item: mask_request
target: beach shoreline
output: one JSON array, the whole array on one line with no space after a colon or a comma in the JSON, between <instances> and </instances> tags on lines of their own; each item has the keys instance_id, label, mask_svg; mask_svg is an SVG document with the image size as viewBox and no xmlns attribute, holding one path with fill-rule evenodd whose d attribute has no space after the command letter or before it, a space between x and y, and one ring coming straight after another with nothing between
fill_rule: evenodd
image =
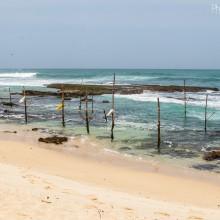
<instances>
[{"instance_id":1,"label":"beach shoreline","mask_svg":"<svg viewBox=\"0 0 220 220\"><path fill-rule=\"evenodd\" d=\"M211 172L207 170L198 170L194 168L179 164L180 160L178 163L169 162L172 160L160 160L156 157L141 157L114 150L110 144L109 146L110 141L98 139L94 136L86 135L75 135L67 136L69 141L59 145L42 143L37 140L41 137L51 137L55 135L62 136L62 130L56 131L51 130L47 128L40 127L38 128L32 125L25 125L10 123L0 123L0 141L10 141L15 142L22 143L44 149L49 150L55 151L71 157L78 157L78 158L110 163L116 166L128 167L129 168L144 172L155 172L167 175L174 176L194 178L198 180L206 181L211 182L214 184L219 184L220 180L220 175L217 173Z\"/></svg>"},{"instance_id":2,"label":"beach shoreline","mask_svg":"<svg viewBox=\"0 0 220 220\"><path fill-rule=\"evenodd\" d=\"M74 181L80 184L98 188L101 192L112 190L116 202L117 198L116 194L119 192L135 197L135 200L146 198L158 202L164 202L174 209L179 205L186 207L185 212L181 214L180 219L188 219L183 217L194 207L201 209L201 219L209 219L205 216L214 214L211 219L217 219L214 215L220 214L220 195L219 176L217 175L193 171L189 169L181 170L161 164L147 161L141 161L136 158L124 157L123 155L117 154L107 151L99 146L100 143L88 138L81 138L81 137L70 139L70 143L58 146L51 144L38 143L38 137L44 133L33 132L29 126L24 126L18 131L16 126L13 131L13 125L4 125L1 129L0 135L1 139L0 144L0 161L1 167L6 165L13 166L17 169L19 168L24 169L29 172L37 172L71 181ZM178 215L170 214L168 216L163 216L158 219L174 219L171 215L178 217ZM150 208L153 214L158 208L154 206ZM149 217L146 210L145 217ZM15 129L18 133L12 133ZM170 209L164 209L170 213ZM116 220L121 218L112 218ZM140 217L136 219L144 219Z\"/></svg>"}]
</instances>

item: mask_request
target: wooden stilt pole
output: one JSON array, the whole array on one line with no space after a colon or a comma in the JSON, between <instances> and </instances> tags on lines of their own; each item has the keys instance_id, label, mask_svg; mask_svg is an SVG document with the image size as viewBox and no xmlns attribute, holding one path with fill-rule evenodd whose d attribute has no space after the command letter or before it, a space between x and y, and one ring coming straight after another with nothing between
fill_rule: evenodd
<instances>
[{"instance_id":1,"label":"wooden stilt pole","mask_svg":"<svg viewBox=\"0 0 220 220\"><path fill-rule=\"evenodd\" d=\"M12 100L10 88L9 89L9 101L12 105Z\"/></svg>"},{"instance_id":2,"label":"wooden stilt pole","mask_svg":"<svg viewBox=\"0 0 220 220\"><path fill-rule=\"evenodd\" d=\"M186 80L184 80L184 110L185 120L187 116L187 104L186 91Z\"/></svg>"},{"instance_id":3,"label":"wooden stilt pole","mask_svg":"<svg viewBox=\"0 0 220 220\"><path fill-rule=\"evenodd\" d=\"M160 131L160 101L158 96L157 100L158 110L158 125L157 123L158 129L158 138L156 139L158 139L157 143L158 153L160 153L160 146L161 142Z\"/></svg>"},{"instance_id":4,"label":"wooden stilt pole","mask_svg":"<svg viewBox=\"0 0 220 220\"><path fill-rule=\"evenodd\" d=\"M81 110L81 99L82 97L80 95L80 101L79 106L79 110Z\"/></svg>"},{"instance_id":5,"label":"wooden stilt pole","mask_svg":"<svg viewBox=\"0 0 220 220\"><path fill-rule=\"evenodd\" d=\"M62 126L65 127L65 97L64 90L62 87Z\"/></svg>"},{"instance_id":6,"label":"wooden stilt pole","mask_svg":"<svg viewBox=\"0 0 220 220\"><path fill-rule=\"evenodd\" d=\"M27 106L26 93L25 89L23 86L23 91L24 101L25 115L25 123L27 124L28 123L27 114Z\"/></svg>"},{"instance_id":7,"label":"wooden stilt pole","mask_svg":"<svg viewBox=\"0 0 220 220\"><path fill-rule=\"evenodd\" d=\"M86 95L85 99L86 105L86 113L85 111L86 115L86 122L87 134L91 133L90 132L89 125L89 120L88 107L88 97L87 92L86 90Z\"/></svg>"},{"instance_id":8,"label":"wooden stilt pole","mask_svg":"<svg viewBox=\"0 0 220 220\"><path fill-rule=\"evenodd\" d=\"M207 131L207 114L208 100L208 94L206 95L205 108L205 125L204 130L205 128L205 134Z\"/></svg>"},{"instance_id":9,"label":"wooden stilt pole","mask_svg":"<svg viewBox=\"0 0 220 220\"><path fill-rule=\"evenodd\" d=\"M107 124L108 119L107 118L106 111L104 109L104 118Z\"/></svg>"},{"instance_id":10,"label":"wooden stilt pole","mask_svg":"<svg viewBox=\"0 0 220 220\"><path fill-rule=\"evenodd\" d=\"M82 80L80 92L80 94L81 92L80 97L79 109L81 112L82 106L82 98L84 95L83 81L84 80Z\"/></svg>"},{"instance_id":11,"label":"wooden stilt pole","mask_svg":"<svg viewBox=\"0 0 220 220\"><path fill-rule=\"evenodd\" d=\"M113 109L112 116L112 120L111 135L111 141L115 140L114 139L114 134L115 120L115 72L114 74L113 80L112 93L112 111Z\"/></svg>"},{"instance_id":12,"label":"wooden stilt pole","mask_svg":"<svg viewBox=\"0 0 220 220\"><path fill-rule=\"evenodd\" d=\"M92 113L94 113L94 105L93 94L92 97Z\"/></svg>"}]
</instances>

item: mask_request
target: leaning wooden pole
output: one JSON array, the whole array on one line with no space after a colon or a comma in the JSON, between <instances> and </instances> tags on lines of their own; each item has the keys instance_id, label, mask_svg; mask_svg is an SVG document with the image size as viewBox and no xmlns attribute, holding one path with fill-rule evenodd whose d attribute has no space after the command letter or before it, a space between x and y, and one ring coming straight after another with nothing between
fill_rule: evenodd
<instances>
[{"instance_id":1,"label":"leaning wooden pole","mask_svg":"<svg viewBox=\"0 0 220 220\"><path fill-rule=\"evenodd\" d=\"M25 88L23 88L23 93L24 101L25 115L25 123L27 124L28 123L27 112L27 106L26 93Z\"/></svg>"},{"instance_id":2,"label":"leaning wooden pole","mask_svg":"<svg viewBox=\"0 0 220 220\"><path fill-rule=\"evenodd\" d=\"M89 119L88 106L88 96L86 91L85 103L86 105L86 113L85 111L86 117L86 122L87 134L91 133L90 132L89 125Z\"/></svg>"},{"instance_id":3,"label":"leaning wooden pole","mask_svg":"<svg viewBox=\"0 0 220 220\"><path fill-rule=\"evenodd\" d=\"M160 129L160 101L158 96L157 100L157 104L158 110L157 108L158 114L158 123L157 124L158 128L157 143L158 153L160 153L160 148L161 140L161 136L160 132L161 134Z\"/></svg>"},{"instance_id":4,"label":"leaning wooden pole","mask_svg":"<svg viewBox=\"0 0 220 220\"><path fill-rule=\"evenodd\" d=\"M114 134L115 120L115 72L114 75L113 79L112 94L112 120L111 135L111 139L113 142L114 138Z\"/></svg>"},{"instance_id":5,"label":"leaning wooden pole","mask_svg":"<svg viewBox=\"0 0 220 220\"><path fill-rule=\"evenodd\" d=\"M206 95L205 108L205 124L204 129L206 133L207 131L207 114L208 100L208 94Z\"/></svg>"},{"instance_id":6,"label":"leaning wooden pole","mask_svg":"<svg viewBox=\"0 0 220 220\"><path fill-rule=\"evenodd\" d=\"M62 108L62 126L65 127L65 95L63 87L62 90L62 98L61 96L62 100L62 104L61 102Z\"/></svg>"},{"instance_id":7,"label":"leaning wooden pole","mask_svg":"<svg viewBox=\"0 0 220 220\"><path fill-rule=\"evenodd\" d=\"M187 116L187 104L186 91L186 80L184 80L184 113L185 119Z\"/></svg>"}]
</instances>

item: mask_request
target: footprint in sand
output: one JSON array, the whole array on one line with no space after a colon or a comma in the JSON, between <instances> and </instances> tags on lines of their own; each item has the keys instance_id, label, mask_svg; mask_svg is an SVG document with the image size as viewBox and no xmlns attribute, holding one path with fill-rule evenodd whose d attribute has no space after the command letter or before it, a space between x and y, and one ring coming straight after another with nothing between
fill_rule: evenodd
<instances>
[{"instance_id":1,"label":"footprint in sand","mask_svg":"<svg viewBox=\"0 0 220 220\"><path fill-rule=\"evenodd\" d=\"M88 195L87 198L93 201L98 201L98 198L96 196L92 195Z\"/></svg>"},{"instance_id":2,"label":"footprint in sand","mask_svg":"<svg viewBox=\"0 0 220 220\"><path fill-rule=\"evenodd\" d=\"M54 185L50 182L42 179L42 181L43 183L48 185L52 186Z\"/></svg>"},{"instance_id":3,"label":"footprint in sand","mask_svg":"<svg viewBox=\"0 0 220 220\"><path fill-rule=\"evenodd\" d=\"M22 217L22 219L27 218L32 219L32 217L24 213L17 213L17 215Z\"/></svg>"},{"instance_id":4,"label":"footprint in sand","mask_svg":"<svg viewBox=\"0 0 220 220\"><path fill-rule=\"evenodd\" d=\"M90 205L86 205L85 208L88 209L98 209L97 206L89 204Z\"/></svg>"},{"instance_id":5,"label":"footprint in sand","mask_svg":"<svg viewBox=\"0 0 220 220\"><path fill-rule=\"evenodd\" d=\"M21 177L23 177L23 178L28 180L31 184L35 184L36 182L40 180L40 177L38 177L31 175L25 175Z\"/></svg>"},{"instance_id":6,"label":"footprint in sand","mask_svg":"<svg viewBox=\"0 0 220 220\"><path fill-rule=\"evenodd\" d=\"M23 179L27 179L28 182L32 184L34 184L41 183L41 182L47 186L44 186L44 189L48 190L52 189L53 185L53 184L43 179L42 179L39 177L31 175L25 175L21 177L25 178Z\"/></svg>"},{"instance_id":7,"label":"footprint in sand","mask_svg":"<svg viewBox=\"0 0 220 220\"><path fill-rule=\"evenodd\" d=\"M205 220L203 218L195 216L191 216L187 218L190 220Z\"/></svg>"},{"instance_id":8,"label":"footprint in sand","mask_svg":"<svg viewBox=\"0 0 220 220\"><path fill-rule=\"evenodd\" d=\"M51 204L49 203L53 203L50 201L50 197L48 195L45 199L41 199L41 202Z\"/></svg>"},{"instance_id":9,"label":"footprint in sand","mask_svg":"<svg viewBox=\"0 0 220 220\"><path fill-rule=\"evenodd\" d=\"M165 212L155 212L154 214L162 216L169 217L171 215Z\"/></svg>"},{"instance_id":10,"label":"footprint in sand","mask_svg":"<svg viewBox=\"0 0 220 220\"><path fill-rule=\"evenodd\" d=\"M46 186L44 187L47 191L48 190L52 189L51 186Z\"/></svg>"},{"instance_id":11,"label":"footprint in sand","mask_svg":"<svg viewBox=\"0 0 220 220\"><path fill-rule=\"evenodd\" d=\"M123 208L128 211L135 211L131 208L127 207Z\"/></svg>"},{"instance_id":12,"label":"footprint in sand","mask_svg":"<svg viewBox=\"0 0 220 220\"><path fill-rule=\"evenodd\" d=\"M78 193L71 191L73 190L67 189L65 189L61 192L64 194L74 195L78 195Z\"/></svg>"},{"instance_id":13,"label":"footprint in sand","mask_svg":"<svg viewBox=\"0 0 220 220\"><path fill-rule=\"evenodd\" d=\"M103 202L99 201L97 197L94 195L89 195L86 197L97 204L101 205L104 204Z\"/></svg>"}]
</instances>

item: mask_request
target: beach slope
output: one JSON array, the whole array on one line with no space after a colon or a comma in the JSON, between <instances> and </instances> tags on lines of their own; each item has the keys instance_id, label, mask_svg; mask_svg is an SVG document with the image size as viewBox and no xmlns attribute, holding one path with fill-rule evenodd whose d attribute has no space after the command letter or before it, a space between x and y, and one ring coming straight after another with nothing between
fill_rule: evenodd
<instances>
[{"instance_id":1,"label":"beach slope","mask_svg":"<svg viewBox=\"0 0 220 220\"><path fill-rule=\"evenodd\" d=\"M0 219L53 219L106 220L115 219L119 220L130 219L142 220L146 219L180 219L199 220L203 219L212 220L219 220L220 212L220 187L216 184L189 178L182 178L178 176L174 176L164 175L160 173L146 172L125 166L119 167L112 163L106 163L102 161L95 161L85 157L76 157L24 143L12 141L0 141L0 196L1 200L0 209Z\"/></svg>"}]
</instances>

